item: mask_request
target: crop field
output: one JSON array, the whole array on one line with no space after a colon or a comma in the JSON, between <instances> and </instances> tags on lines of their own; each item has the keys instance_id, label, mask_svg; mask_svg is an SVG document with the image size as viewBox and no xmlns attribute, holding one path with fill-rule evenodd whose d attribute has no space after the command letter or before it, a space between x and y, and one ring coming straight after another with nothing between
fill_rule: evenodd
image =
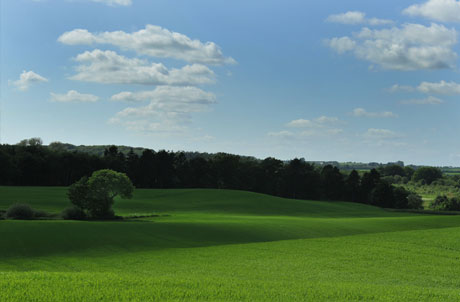
<instances>
[{"instance_id":1,"label":"crop field","mask_svg":"<svg viewBox=\"0 0 460 302\"><path fill-rule=\"evenodd\" d=\"M213 190L136 190L132 200L117 200L114 208L116 213L126 217L121 221L82 221L46 220L24 221L0 220L0 301L460 301L460 216L442 216L392 212L365 205L342 202L327 202L292 200L241 191ZM58 213L70 204L65 195L67 188L23 187L0 187L0 210L4 210L14 202L27 202L37 209ZM139 215L156 215L148 218L131 218Z\"/></svg>"}]
</instances>

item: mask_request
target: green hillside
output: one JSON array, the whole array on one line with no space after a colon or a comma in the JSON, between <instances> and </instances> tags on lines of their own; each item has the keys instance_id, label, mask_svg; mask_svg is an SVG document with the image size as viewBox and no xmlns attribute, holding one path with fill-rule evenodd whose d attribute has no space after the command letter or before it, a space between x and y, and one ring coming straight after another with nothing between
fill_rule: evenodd
<instances>
[{"instance_id":1,"label":"green hillside","mask_svg":"<svg viewBox=\"0 0 460 302\"><path fill-rule=\"evenodd\" d=\"M82 222L57 220L37 221L0 221L0 301L268 301L459 301L460 237L460 216L432 216L390 212L374 207L352 203L291 200L247 192L218 190L136 190L133 200L116 200L115 212L122 215L156 214L156 217L107 222ZM42 188L0 187L0 209L6 209L12 202L28 202L35 208L57 213L68 205L65 188Z\"/></svg>"}]
</instances>

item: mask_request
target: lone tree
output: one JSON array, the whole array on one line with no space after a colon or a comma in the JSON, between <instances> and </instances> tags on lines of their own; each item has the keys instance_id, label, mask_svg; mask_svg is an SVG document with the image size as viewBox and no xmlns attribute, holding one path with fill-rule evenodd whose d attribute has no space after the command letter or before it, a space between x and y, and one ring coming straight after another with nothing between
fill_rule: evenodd
<instances>
[{"instance_id":1,"label":"lone tree","mask_svg":"<svg viewBox=\"0 0 460 302\"><path fill-rule=\"evenodd\" d=\"M112 207L115 197L119 196L123 198L131 198L133 193L134 187L130 179L123 173L121 173L108 169L96 171L89 177L84 177L69 187L68 196L72 204L86 212L93 218L113 218L114 214Z\"/></svg>"}]
</instances>

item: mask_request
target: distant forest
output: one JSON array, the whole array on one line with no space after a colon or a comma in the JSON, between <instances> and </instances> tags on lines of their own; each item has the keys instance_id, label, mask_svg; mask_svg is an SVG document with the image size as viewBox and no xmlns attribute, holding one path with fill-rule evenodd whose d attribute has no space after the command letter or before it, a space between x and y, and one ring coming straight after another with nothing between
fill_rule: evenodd
<instances>
[{"instance_id":1,"label":"distant forest","mask_svg":"<svg viewBox=\"0 0 460 302\"><path fill-rule=\"evenodd\" d=\"M211 188L244 190L291 198L302 199L359 202L389 208L413 208L409 201L411 193L400 187L393 187L384 177L391 176L409 179L414 177L414 168L402 167L400 163L380 167L366 172L344 171L330 164L318 165L298 158L288 161L283 161L273 158L259 159L224 153L211 154L158 151L147 149L111 146L104 147L101 152L83 152L79 150L70 151L72 145L53 143L48 146L43 146L40 139L27 139L16 145L0 145L0 185L31 186L68 186L84 176L89 176L94 171L107 168L127 174L137 188ZM430 172L423 181L430 182L443 176L438 168L431 168Z\"/></svg>"}]
</instances>

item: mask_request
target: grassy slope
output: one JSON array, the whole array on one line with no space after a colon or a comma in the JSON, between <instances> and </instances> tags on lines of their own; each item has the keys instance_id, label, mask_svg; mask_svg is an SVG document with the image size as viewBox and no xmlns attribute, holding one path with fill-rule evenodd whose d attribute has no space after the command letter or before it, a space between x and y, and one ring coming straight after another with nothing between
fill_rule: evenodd
<instances>
[{"instance_id":1,"label":"grassy slope","mask_svg":"<svg viewBox=\"0 0 460 302\"><path fill-rule=\"evenodd\" d=\"M68 301L91 300L131 300L135 301L164 300L206 300L361 301L458 301L460 280L458 273L460 266L460 216L431 216L391 213L372 207L356 204L289 200L246 192L206 190L137 190L133 200L117 200L116 212L126 215L136 213L161 213L171 215L148 219L118 222L18 221L0 221L0 300ZM57 212L66 206L65 188L0 188L0 209L6 209L11 201L28 202L37 208ZM74 290L69 290L70 281Z\"/></svg>"}]
</instances>

